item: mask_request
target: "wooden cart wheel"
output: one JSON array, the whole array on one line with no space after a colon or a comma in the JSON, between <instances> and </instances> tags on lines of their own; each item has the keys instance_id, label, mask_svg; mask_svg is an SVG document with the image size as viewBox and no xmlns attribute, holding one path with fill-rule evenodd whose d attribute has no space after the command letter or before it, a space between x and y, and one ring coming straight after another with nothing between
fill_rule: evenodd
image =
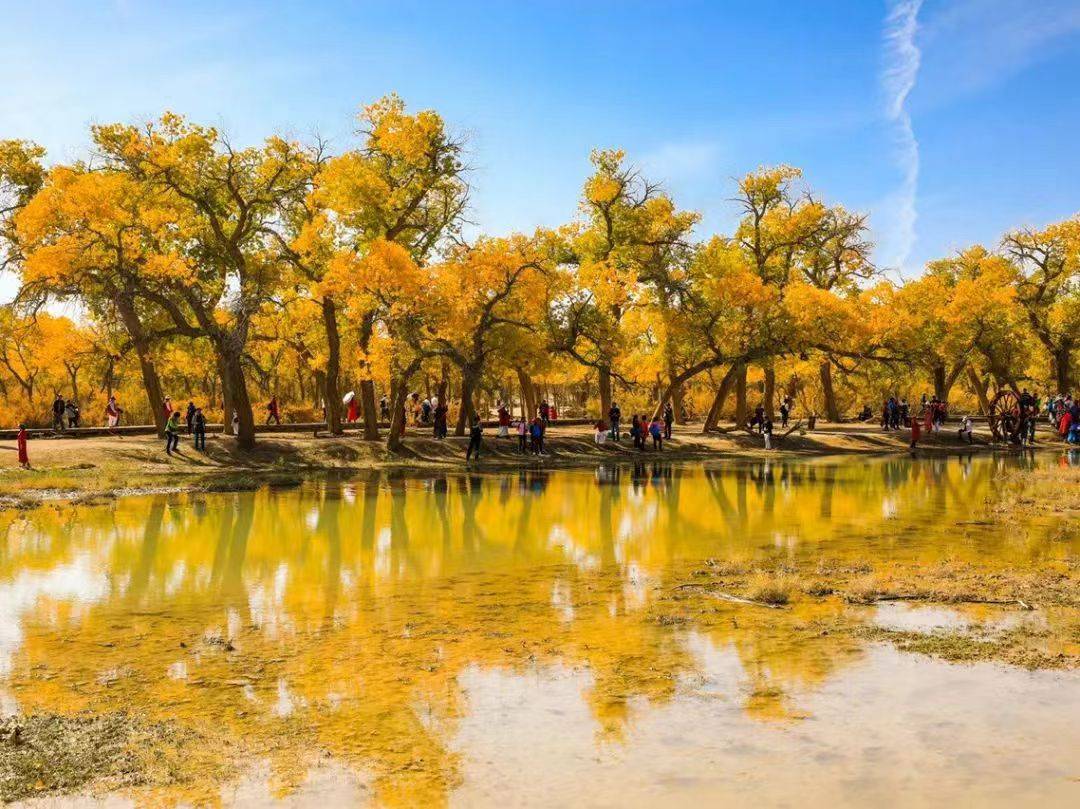
<instances>
[{"instance_id":1,"label":"wooden cart wheel","mask_svg":"<svg viewBox=\"0 0 1080 809\"><path fill-rule=\"evenodd\" d=\"M1020 416L1020 399L1013 391L1005 390L997 393L991 403L988 417L991 430L994 441L1007 441L1018 442L1021 421Z\"/></svg>"}]
</instances>

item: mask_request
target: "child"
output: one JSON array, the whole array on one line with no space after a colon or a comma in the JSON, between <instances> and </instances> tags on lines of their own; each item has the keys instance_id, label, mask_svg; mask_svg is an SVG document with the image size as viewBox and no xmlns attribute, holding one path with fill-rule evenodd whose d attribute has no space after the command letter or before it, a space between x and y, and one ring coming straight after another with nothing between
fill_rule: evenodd
<instances>
[{"instance_id":1,"label":"child","mask_svg":"<svg viewBox=\"0 0 1080 809\"><path fill-rule=\"evenodd\" d=\"M529 430L528 423L524 417L517 422L518 448L520 454L526 454L528 447Z\"/></svg>"},{"instance_id":2,"label":"child","mask_svg":"<svg viewBox=\"0 0 1080 809\"><path fill-rule=\"evenodd\" d=\"M25 423L20 423L17 438L18 460L20 467L24 469L30 469L27 447L28 435L27 429Z\"/></svg>"},{"instance_id":3,"label":"child","mask_svg":"<svg viewBox=\"0 0 1080 809\"><path fill-rule=\"evenodd\" d=\"M921 436L922 425L918 419L915 418L911 420L911 436L910 449L913 453L916 450L918 442Z\"/></svg>"},{"instance_id":4,"label":"child","mask_svg":"<svg viewBox=\"0 0 1080 809\"><path fill-rule=\"evenodd\" d=\"M652 437L654 450L658 451L662 451L663 435L663 425L659 419L655 419L650 423L649 431Z\"/></svg>"},{"instance_id":5,"label":"child","mask_svg":"<svg viewBox=\"0 0 1080 809\"><path fill-rule=\"evenodd\" d=\"M958 431L958 435L961 439L965 438L970 445L973 441L972 420L969 415L965 415L962 420Z\"/></svg>"}]
</instances>

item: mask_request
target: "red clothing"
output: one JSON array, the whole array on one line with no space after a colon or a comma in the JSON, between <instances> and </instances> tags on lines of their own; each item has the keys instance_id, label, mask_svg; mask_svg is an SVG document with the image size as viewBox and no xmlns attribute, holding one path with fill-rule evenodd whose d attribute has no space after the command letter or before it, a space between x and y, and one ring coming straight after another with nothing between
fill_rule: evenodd
<instances>
[{"instance_id":1,"label":"red clothing","mask_svg":"<svg viewBox=\"0 0 1080 809\"><path fill-rule=\"evenodd\" d=\"M916 443L920 439L922 428L918 420L919 419L912 419L911 424L911 435L912 443Z\"/></svg>"},{"instance_id":2,"label":"red clothing","mask_svg":"<svg viewBox=\"0 0 1080 809\"><path fill-rule=\"evenodd\" d=\"M354 422L358 420L359 415L357 398L354 397L350 402L348 408L347 420L350 422Z\"/></svg>"},{"instance_id":3,"label":"red clothing","mask_svg":"<svg viewBox=\"0 0 1080 809\"><path fill-rule=\"evenodd\" d=\"M504 408L500 408L498 414L499 421L499 425L507 427L510 425L510 415L508 411Z\"/></svg>"},{"instance_id":4,"label":"red clothing","mask_svg":"<svg viewBox=\"0 0 1080 809\"><path fill-rule=\"evenodd\" d=\"M17 438L18 460L20 464L29 464L27 448L27 431L23 429L19 431Z\"/></svg>"}]
</instances>

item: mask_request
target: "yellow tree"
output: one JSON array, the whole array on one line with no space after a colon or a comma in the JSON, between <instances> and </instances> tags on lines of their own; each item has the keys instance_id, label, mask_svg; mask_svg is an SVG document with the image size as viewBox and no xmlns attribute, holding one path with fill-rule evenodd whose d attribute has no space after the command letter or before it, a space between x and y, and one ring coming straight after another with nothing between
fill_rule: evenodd
<instances>
[{"instance_id":1,"label":"yellow tree","mask_svg":"<svg viewBox=\"0 0 1080 809\"><path fill-rule=\"evenodd\" d=\"M564 261L576 267L576 286L552 311L551 330L552 346L597 371L600 416L605 419L612 402L612 378L626 380L617 367L632 335L622 333L622 318L630 308L669 301L672 291L664 283L670 279L672 264L699 218L697 213L678 211L670 197L626 161L622 150L595 150L590 157L595 171L585 183L581 205L583 220L580 227L570 233Z\"/></svg>"},{"instance_id":2,"label":"yellow tree","mask_svg":"<svg viewBox=\"0 0 1080 809\"><path fill-rule=\"evenodd\" d=\"M328 242L334 250L361 260L377 242L386 241L400 245L416 264L425 265L444 241L458 237L469 190L464 178L463 142L448 132L442 117L430 109L409 115L401 98L392 94L363 109L360 118L364 145L330 160L318 175L314 204L327 213L312 218L310 227L316 233L306 236L304 244L319 250ZM351 311L350 316L358 321L358 349L362 362L360 392L367 439L378 439L378 430L373 375L368 356L378 314L375 309ZM313 286L313 293L322 301L330 347L327 379L333 378L336 326L326 306L328 287L321 281Z\"/></svg>"},{"instance_id":3,"label":"yellow tree","mask_svg":"<svg viewBox=\"0 0 1080 809\"><path fill-rule=\"evenodd\" d=\"M141 296L160 305L179 330L205 335L214 350L224 391L226 432L231 431L231 410L238 418L238 444L245 449L254 446L254 418L245 377L245 357L254 316L279 288L284 274L277 251L281 212L290 199L307 193L314 170L313 150L279 137L271 137L260 147L237 149L215 129L192 124L177 115L168 114L143 128L118 124L94 127L94 142L111 165L165 195L176 215L169 239L162 242L163 259L143 267Z\"/></svg>"},{"instance_id":4,"label":"yellow tree","mask_svg":"<svg viewBox=\"0 0 1080 809\"><path fill-rule=\"evenodd\" d=\"M156 192L123 173L108 170L91 171L79 165L53 167L45 183L16 217L16 233L26 255L21 264L22 299L43 301L48 298L79 299L92 317L102 320L119 319L128 337L113 353L123 356L130 345L137 355L149 407L159 432L163 430L162 387L152 348L154 340L173 335L198 336L198 329L172 323L161 309L142 295L146 269L162 258L154 245L165 235L173 214Z\"/></svg>"},{"instance_id":5,"label":"yellow tree","mask_svg":"<svg viewBox=\"0 0 1080 809\"><path fill-rule=\"evenodd\" d=\"M1074 357L1080 333L1080 216L1050 226L1042 230L1022 229L1008 233L1002 240L1002 249L1018 268L1016 283L1017 299L1027 316L1031 329L1049 357L1051 370L1058 393L1072 392L1076 379L1073 371Z\"/></svg>"},{"instance_id":6,"label":"yellow tree","mask_svg":"<svg viewBox=\"0 0 1080 809\"><path fill-rule=\"evenodd\" d=\"M461 246L451 251L447 260L432 267L435 295L434 308L439 316L425 338L427 353L448 358L460 371L462 379L461 406L455 432L463 436L469 419L475 414L474 394L494 352L512 357L525 340L534 339L546 312L550 280L547 270L549 255L543 235L531 238L519 234L501 239L483 238L470 246Z\"/></svg>"}]
</instances>

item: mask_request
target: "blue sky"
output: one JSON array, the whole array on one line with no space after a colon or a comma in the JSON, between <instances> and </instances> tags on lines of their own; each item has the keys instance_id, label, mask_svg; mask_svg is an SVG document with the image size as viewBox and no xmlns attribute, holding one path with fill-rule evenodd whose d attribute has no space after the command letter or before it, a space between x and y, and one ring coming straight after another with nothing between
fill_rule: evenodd
<instances>
[{"instance_id":1,"label":"blue sky","mask_svg":"<svg viewBox=\"0 0 1080 809\"><path fill-rule=\"evenodd\" d=\"M26 137L46 145L56 161L82 156L91 122L145 119L167 108L225 128L236 141L255 141L274 129L301 136L317 131L343 148L350 144L357 106L395 90L414 108L435 108L470 142L475 223L491 233L556 224L572 218L593 147L620 146L651 176L662 181L682 205L703 212L702 235L731 228L733 178L761 164L788 163L802 167L810 184L827 200L871 213L879 263L913 274L927 260L976 241L993 242L1009 226L1044 223L1078 212L1080 180L1080 0L831 0L732 2L299 2L59 3L0 0L5 33L0 55L0 137ZM3 279L0 294L9 296L13 281Z\"/></svg>"}]
</instances>

